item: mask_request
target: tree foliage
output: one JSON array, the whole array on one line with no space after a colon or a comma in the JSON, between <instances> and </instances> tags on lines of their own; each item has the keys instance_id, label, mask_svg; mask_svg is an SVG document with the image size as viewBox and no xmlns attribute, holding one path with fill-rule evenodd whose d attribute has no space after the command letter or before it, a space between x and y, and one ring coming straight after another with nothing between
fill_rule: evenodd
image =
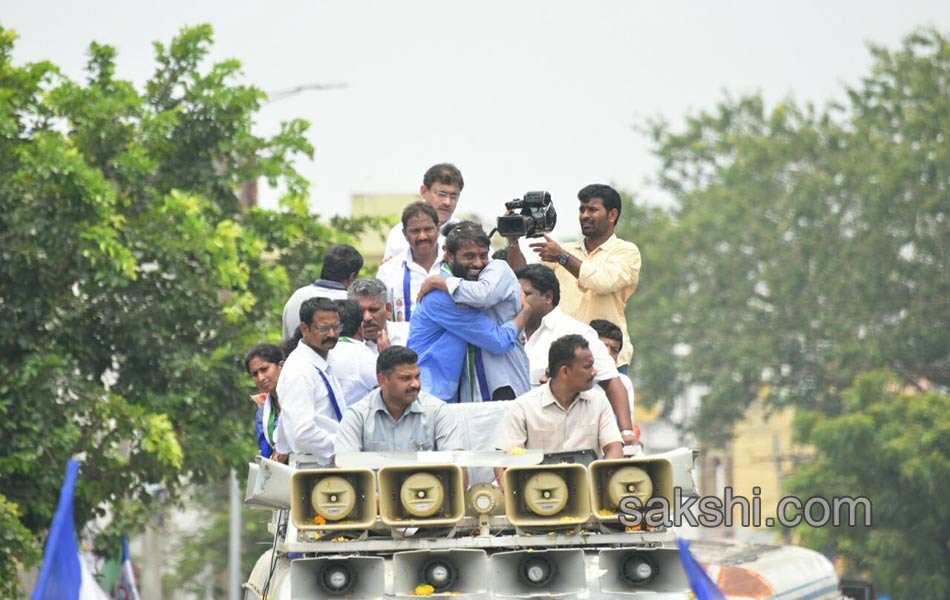
<instances>
[{"instance_id":1,"label":"tree foliage","mask_svg":"<svg viewBox=\"0 0 950 600\"><path fill-rule=\"evenodd\" d=\"M798 437L816 447L819 458L795 472L789 483L789 491L801 496L864 497L871 501L872 527L804 528L798 532L809 545L846 558L850 575L859 577L870 571L878 589L900 598L947 598L950 594L950 507L945 501L950 493L950 403L949 395L904 388L907 383L892 373L880 372L859 377L853 386L844 392L842 413L832 418L818 412L805 412L797 418Z\"/></svg>"},{"instance_id":2,"label":"tree foliage","mask_svg":"<svg viewBox=\"0 0 950 600\"><path fill-rule=\"evenodd\" d=\"M804 542L848 558L856 574L868 571L879 588L907 598L936 598L950 595L950 533L944 499L950 491L950 399L950 157L950 39L932 29L910 34L897 51L872 46L873 68L859 85L846 89L846 100L819 108L787 100L768 110L761 96L727 98L712 110L690 117L680 129L658 121L650 126L661 166L658 181L677 201L670 210L636 206L624 212L620 236L638 241L645 259L642 279L629 314L639 401L651 402L676 397L689 384L709 389L693 427L704 445L723 444L753 398L763 397L774 406L790 405L799 408L798 439L816 448L815 461L802 467L789 486L799 497L866 496L873 502L872 528L826 528L804 532Z\"/></svg>"},{"instance_id":3,"label":"tree foliage","mask_svg":"<svg viewBox=\"0 0 950 600\"><path fill-rule=\"evenodd\" d=\"M161 484L174 500L185 483L220 481L254 453L252 411L241 358L250 344L278 336L280 308L292 288L312 278L328 245L347 241L367 223L337 219L328 227L307 213L307 182L295 171L290 160L299 155L313 156L303 120L287 121L272 138L252 134L253 117L266 95L240 82L240 64L233 60L207 64L212 33L208 25L184 29L169 45L155 44L156 69L142 91L116 76L115 51L110 46L90 45L86 82L70 81L51 63L13 64L14 32L0 28L0 321L0 435L5 441L0 460L0 521L14 520L37 536L27 545L14 527L4 538L0 579L12 581L11 555L30 565L54 511L66 458L76 454L85 458L77 491L77 524L109 512L114 524L99 542L114 547L121 530L134 530L156 500L147 484ZM287 190L279 211L241 209L237 192L240 182L260 177Z\"/></svg>"},{"instance_id":4,"label":"tree foliage","mask_svg":"<svg viewBox=\"0 0 950 600\"><path fill-rule=\"evenodd\" d=\"M658 121L650 128L662 166L657 180L677 201L672 210L640 209L622 222L621 235L637 241L644 255L644 275L629 316L641 400L672 398L691 383L709 386L697 424L706 443L722 442L749 402L766 389L772 403L818 408L832 414L840 408L840 393L862 372L887 366L911 379L925 378L942 385L950 384L950 247L950 146L945 138L950 128L950 42L936 31L924 30L908 36L897 52L873 46L874 67L860 85L846 90L848 100L819 109L786 100L769 111L761 97L726 98L715 109L690 117L680 130Z\"/></svg>"}]
</instances>

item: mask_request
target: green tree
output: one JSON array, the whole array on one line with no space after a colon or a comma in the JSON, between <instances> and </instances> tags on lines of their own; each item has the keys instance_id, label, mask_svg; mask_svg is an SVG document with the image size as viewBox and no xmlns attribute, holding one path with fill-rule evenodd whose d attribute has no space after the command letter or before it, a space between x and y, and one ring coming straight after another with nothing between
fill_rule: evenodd
<instances>
[{"instance_id":1,"label":"green tree","mask_svg":"<svg viewBox=\"0 0 950 600\"><path fill-rule=\"evenodd\" d=\"M945 502L950 492L950 395L912 389L892 372L879 372L859 377L843 394L842 413L832 418L816 411L801 413L796 423L800 439L815 446L818 459L800 468L789 481L789 491L801 496L846 497L866 497L871 503L872 526L808 528L797 529L806 543L825 552L848 558L849 575L860 577L869 571L878 589L899 598L950 598L950 506ZM859 514L861 526L865 515Z\"/></svg>"},{"instance_id":2,"label":"green tree","mask_svg":"<svg viewBox=\"0 0 950 600\"><path fill-rule=\"evenodd\" d=\"M12 520L36 536L29 542L5 526L0 580L12 581L13 556L30 566L54 511L66 459L75 454L84 458L77 494L77 524L109 511L114 523L98 542L107 552L117 547L120 531L136 531L156 501L144 484L162 484L174 502L184 485L224 480L231 466L239 468L254 453L253 416L241 359L250 344L279 336L279 310L293 286L312 277L327 246L347 241L367 223L335 219L329 227L307 212L307 182L293 169L292 158L312 155L303 120L286 123L269 139L252 134L253 116L266 96L259 89L239 83L240 65L234 59L208 65L210 27L185 28L168 46L155 43L156 69L142 91L115 76L115 50L92 43L85 82L70 81L48 62L15 65L11 59L16 34L0 27L0 321L0 435L4 440L0 468L0 521ZM259 177L286 189L278 211L241 209L236 192L241 181Z\"/></svg>"},{"instance_id":3,"label":"green tree","mask_svg":"<svg viewBox=\"0 0 950 600\"><path fill-rule=\"evenodd\" d=\"M761 97L727 98L714 109L689 118L679 131L661 122L650 125L661 167L658 181L677 201L671 210L639 210L622 222L621 235L637 241L644 255L644 275L629 314L632 338L637 347L634 369L644 401L673 397L690 383L709 386L697 424L702 440L715 444L725 439L749 402L768 389L770 402L822 409L832 415L840 408L840 393L862 372L887 366L913 380L924 378L946 386L950 379L950 220L950 147L945 138L950 128L950 41L935 30L921 30L907 37L897 52L873 46L874 67L859 86L847 89L847 100L821 109L785 101L769 111Z\"/></svg>"}]
</instances>

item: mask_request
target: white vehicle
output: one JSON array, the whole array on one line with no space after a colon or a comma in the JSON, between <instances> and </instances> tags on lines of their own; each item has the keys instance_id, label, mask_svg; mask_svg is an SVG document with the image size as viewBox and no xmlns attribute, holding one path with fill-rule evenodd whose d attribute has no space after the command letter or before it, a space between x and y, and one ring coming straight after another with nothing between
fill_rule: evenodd
<instances>
[{"instance_id":1,"label":"white vehicle","mask_svg":"<svg viewBox=\"0 0 950 600\"><path fill-rule=\"evenodd\" d=\"M692 451L686 449L665 455L594 461L588 466L576 463L539 464L543 457L537 450L515 455L498 452L424 452L401 455L364 453L337 457L337 468L295 468L263 459L251 465L246 502L252 506L275 509L275 545L259 559L245 587L245 597L270 600L350 598L414 598L420 596L460 596L476 598L639 598L688 599L691 592L672 531L628 528L620 504L623 498L635 496L644 502L655 495L672 496L674 484L692 490ZM488 481L478 481L465 488L463 466L474 472L483 467L505 466L505 491Z\"/></svg>"}]
</instances>

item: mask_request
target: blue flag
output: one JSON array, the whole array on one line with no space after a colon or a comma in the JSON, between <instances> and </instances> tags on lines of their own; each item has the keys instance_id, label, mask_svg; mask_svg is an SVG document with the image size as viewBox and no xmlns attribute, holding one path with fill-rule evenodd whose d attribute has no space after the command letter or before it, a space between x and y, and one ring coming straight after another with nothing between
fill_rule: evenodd
<instances>
[{"instance_id":1,"label":"blue flag","mask_svg":"<svg viewBox=\"0 0 950 600\"><path fill-rule=\"evenodd\" d=\"M116 584L115 595L118 600L139 600L140 598L135 581L134 573L129 550L127 536L123 534L122 541L122 562L118 581Z\"/></svg>"},{"instance_id":2,"label":"blue flag","mask_svg":"<svg viewBox=\"0 0 950 600\"><path fill-rule=\"evenodd\" d=\"M57 508L46 544L42 568L38 582L33 592L32 600L109 600L107 596L88 570L81 556L75 533L74 510L74 490L79 468L79 462L71 458L67 463L66 475Z\"/></svg>"},{"instance_id":3,"label":"blue flag","mask_svg":"<svg viewBox=\"0 0 950 600\"><path fill-rule=\"evenodd\" d=\"M725 600L725 595L711 579L704 569L696 560L689 548L689 542L679 538L677 542L679 549L682 564L686 572L692 590L698 600Z\"/></svg>"}]
</instances>

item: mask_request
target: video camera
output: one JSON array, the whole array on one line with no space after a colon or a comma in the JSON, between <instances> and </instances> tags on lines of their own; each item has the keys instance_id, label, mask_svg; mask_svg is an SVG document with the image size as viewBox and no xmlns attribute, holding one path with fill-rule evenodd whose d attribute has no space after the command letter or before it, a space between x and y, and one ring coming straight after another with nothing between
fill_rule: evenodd
<instances>
[{"instance_id":1,"label":"video camera","mask_svg":"<svg viewBox=\"0 0 950 600\"><path fill-rule=\"evenodd\" d=\"M496 231L503 237L509 238L518 237L539 237L544 233L551 232L555 227L557 216L549 193L545 191L533 191L525 194L523 199L516 199L505 203L506 209L510 211L516 211L520 210L520 214L497 217Z\"/></svg>"}]
</instances>

